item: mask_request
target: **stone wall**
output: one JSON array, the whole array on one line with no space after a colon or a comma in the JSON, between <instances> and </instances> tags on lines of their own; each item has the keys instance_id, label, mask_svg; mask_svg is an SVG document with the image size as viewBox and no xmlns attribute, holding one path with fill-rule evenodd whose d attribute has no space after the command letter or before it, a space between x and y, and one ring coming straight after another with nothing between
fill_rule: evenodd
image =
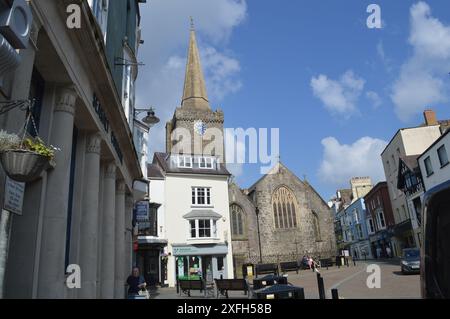
<instances>
[{"instance_id":1,"label":"stone wall","mask_svg":"<svg viewBox=\"0 0 450 319\"><path fill-rule=\"evenodd\" d=\"M235 202L248 209L258 206L260 211L259 220L263 263L276 263L286 261L294 261L300 259L303 255L307 254L317 258L323 258L335 256L336 248L334 229L334 218L331 210L309 183L302 181L280 163L278 173L266 175L251 188L247 197L234 185L230 185L230 201ZM293 191L297 201L297 228L289 229L275 229L274 216L272 206L272 194L282 185ZM233 254L240 260L242 256L246 255L248 261L255 263L259 262L259 250L257 238L256 215L252 214L252 223L247 226L248 233L256 235L256 239L245 241L247 242L233 241ZM313 211L317 214L320 228L320 238L316 238ZM236 265L236 270L242 267Z\"/></svg>"}]
</instances>

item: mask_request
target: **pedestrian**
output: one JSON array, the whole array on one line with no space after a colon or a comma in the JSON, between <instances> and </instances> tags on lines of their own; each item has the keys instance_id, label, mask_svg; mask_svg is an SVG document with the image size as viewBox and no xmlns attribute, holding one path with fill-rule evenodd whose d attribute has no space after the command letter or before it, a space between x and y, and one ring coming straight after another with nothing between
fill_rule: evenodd
<instances>
[{"instance_id":1,"label":"pedestrian","mask_svg":"<svg viewBox=\"0 0 450 319\"><path fill-rule=\"evenodd\" d=\"M376 250L377 254L377 258L381 258L381 248L379 247L378 246Z\"/></svg>"},{"instance_id":2,"label":"pedestrian","mask_svg":"<svg viewBox=\"0 0 450 319\"><path fill-rule=\"evenodd\" d=\"M132 271L132 274L127 278L126 285L128 285L128 299L135 299L136 296L139 296L140 291L145 289L146 287L146 283L144 279L140 274L140 271L138 267L134 267Z\"/></svg>"},{"instance_id":3,"label":"pedestrian","mask_svg":"<svg viewBox=\"0 0 450 319\"><path fill-rule=\"evenodd\" d=\"M388 258L391 258L391 249L388 245L386 248L386 253Z\"/></svg>"}]
</instances>

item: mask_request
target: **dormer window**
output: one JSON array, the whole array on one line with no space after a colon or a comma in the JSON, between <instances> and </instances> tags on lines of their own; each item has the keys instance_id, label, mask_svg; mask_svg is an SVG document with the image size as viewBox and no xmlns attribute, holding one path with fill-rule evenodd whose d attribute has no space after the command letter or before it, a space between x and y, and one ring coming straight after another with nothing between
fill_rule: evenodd
<instances>
[{"instance_id":1,"label":"dormer window","mask_svg":"<svg viewBox=\"0 0 450 319\"><path fill-rule=\"evenodd\" d=\"M178 167L181 168L192 168L193 164L192 161L192 157L188 156L178 156Z\"/></svg>"},{"instance_id":2,"label":"dormer window","mask_svg":"<svg viewBox=\"0 0 450 319\"><path fill-rule=\"evenodd\" d=\"M199 168L202 169L213 169L214 163L214 158L210 157L200 157L199 160Z\"/></svg>"}]
</instances>

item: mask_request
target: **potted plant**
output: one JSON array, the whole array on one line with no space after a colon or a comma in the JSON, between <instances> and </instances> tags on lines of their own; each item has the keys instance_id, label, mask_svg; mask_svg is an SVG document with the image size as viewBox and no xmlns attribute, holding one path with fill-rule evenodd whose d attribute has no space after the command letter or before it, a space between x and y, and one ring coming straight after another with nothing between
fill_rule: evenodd
<instances>
[{"instance_id":1,"label":"potted plant","mask_svg":"<svg viewBox=\"0 0 450 319\"><path fill-rule=\"evenodd\" d=\"M31 182L37 179L41 175L42 171L51 165L50 163L54 158L55 148L47 146L40 138L26 138L22 140L15 134L10 134L4 131L0 131L0 161L7 175L12 179L19 182Z\"/></svg>"}]
</instances>

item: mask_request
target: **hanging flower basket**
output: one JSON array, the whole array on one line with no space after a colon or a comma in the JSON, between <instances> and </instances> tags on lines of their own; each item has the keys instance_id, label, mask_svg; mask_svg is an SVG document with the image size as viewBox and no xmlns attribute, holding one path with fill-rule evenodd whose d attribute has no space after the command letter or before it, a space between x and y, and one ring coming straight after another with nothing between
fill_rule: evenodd
<instances>
[{"instance_id":1,"label":"hanging flower basket","mask_svg":"<svg viewBox=\"0 0 450 319\"><path fill-rule=\"evenodd\" d=\"M47 146L38 138L34 139L28 138L22 140L15 134L9 134L4 131L0 131L0 161L8 177L19 182L32 182L39 178L42 172L47 169L54 166L53 159L56 148Z\"/></svg>"},{"instance_id":2,"label":"hanging flower basket","mask_svg":"<svg viewBox=\"0 0 450 319\"><path fill-rule=\"evenodd\" d=\"M50 161L49 157L31 151L25 150L6 150L1 153L0 158L2 166L9 178L16 181L21 182L31 182L39 178L43 170L48 167Z\"/></svg>"}]
</instances>

